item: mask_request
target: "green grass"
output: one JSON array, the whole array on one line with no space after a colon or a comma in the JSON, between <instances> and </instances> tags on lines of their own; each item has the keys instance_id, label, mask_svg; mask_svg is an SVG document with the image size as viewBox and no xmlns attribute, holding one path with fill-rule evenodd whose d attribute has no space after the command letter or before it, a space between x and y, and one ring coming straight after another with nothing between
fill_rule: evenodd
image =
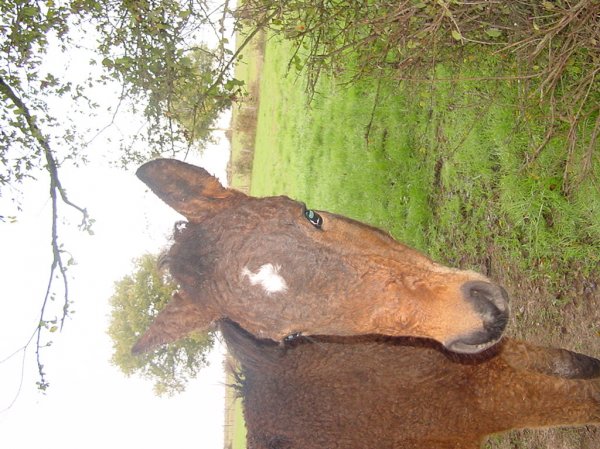
<instances>
[{"instance_id":1,"label":"green grass","mask_svg":"<svg viewBox=\"0 0 600 449\"><path fill-rule=\"evenodd\" d=\"M233 425L234 427L232 445L233 449L242 449L246 447L246 431L244 423L242 401L241 399L237 399L234 404L234 420Z\"/></svg>"},{"instance_id":2,"label":"green grass","mask_svg":"<svg viewBox=\"0 0 600 449\"><path fill-rule=\"evenodd\" d=\"M261 83L261 94L252 180L252 194L259 195L285 194L307 202L310 206L344 214L386 229L399 239L425 251L442 261L458 265L468 254L475 265L491 244L502 250L522 268L538 274L547 259L566 266L577 261L584 261L592 268L600 262L600 198L597 178L588 177L567 197L561 192L566 142L565 137L552 139L536 161L527 167L524 162L544 136L546 120L542 112L530 105L524 115L517 82L479 81L420 83L409 84L388 79L363 81L350 87L340 86L339 80L323 77L317 88L318 92L308 110L302 79L287 71L289 46L272 38L267 45ZM437 67L435 76L441 79L494 77L501 70L497 62L466 56L461 68ZM368 143L365 136L370 123Z\"/></svg>"},{"instance_id":3,"label":"green grass","mask_svg":"<svg viewBox=\"0 0 600 449\"><path fill-rule=\"evenodd\" d=\"M567 148L566 129L560 129L533 163L525 163L545 136L548 112L523 97L523 87L518 81L480 81L406 83L390 79L364 80L349 87L341 84L339 78L323 76L309 109L302 78L287 71L290 47L272 37L266 45L265 62L261 72L260 99L250 193L256 196L285 194L306 202L309 207L340 213L388 230L394 237L428 253L435 259L450 265L485 271L490 256L519 274L514 281L518 286L523 279L545 285L550 295L567 287L577 272L586 275L600 267L600 163L596 155L592 175L582 179L577 169L586 150L585 143L576 149L569 175L570 193L562 192ZM513 301L514 318L524 328L516 333L525 336L535 331L560 332L565 301L532 289L537 298L528 297L522 290ZM436 67L436 78L490 78L506 74L507 66L491 59L465 54L456 66ZM487 447L517 447L554 447L546 439L539 444L526 433L492 438ZM592 127L581 135L589 137ZM559 441L570 441L568 435ZM577 307L584 307L579 298Z\"/></svg>"},{"instance_id":4,"label":"green grass","mask_svg":"<svg viewBox=\"0 0 600 449\"><path fill-rule=\"evenodd\" d=\"M430 219L427 186L422 180L430 175L426 160L419 151L421 143L415 137L411 123L418 123L424 111L411 111L405 99L396 96L393 101L381 101L375 115L368 145L365 136L365 129L369 122L377 87L368 83L347 90L341 88L333 81L325 79L318 90L322 93L316 96L308 112L302 82L292 74L286 77L287 53L284 46L271 42L267 47L266 60L261 84L270 94L261 97L252 182L252 193L256 195L285 194L304 200L312 207L342 213L387 229L399 237L417 246L423 247L424 224ZM396 86L385 86L393 90ZM381 97L389 96L385 91Z\"/></svg>"},{"instance_id":5,"label":"green grass","mask_svg":"<svg viewBox=\"0 0 600 449\"><path fill-rule=\"evenodd\" d=\"M239 391L233 386L239 381L228 369L226 372L226 383L227 387L225 399L226 407L225 414L224 437L224 447L232 449L245 449L246 445L246 430L244 421L242 400L239 396Z\"/></svg>"}]
</instances>

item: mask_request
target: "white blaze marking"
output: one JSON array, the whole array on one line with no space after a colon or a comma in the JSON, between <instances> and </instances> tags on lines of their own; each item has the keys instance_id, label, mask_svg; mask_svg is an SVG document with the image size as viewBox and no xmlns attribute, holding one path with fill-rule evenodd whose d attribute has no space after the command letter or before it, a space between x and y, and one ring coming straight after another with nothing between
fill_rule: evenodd
<instances>
[{"instance_id":1,"label":"white blaze marking","mask_svg":"<svg viewBox=\"0 0 600 449\"><path fill-rule=\"evenodd\" d=\"M242 270L242 276L247 276L249 279L251 284L254 285L260 284L267 294L279 292L283 292L287 290L287 285L285 279L279 274L280 266L271 264L270 263L261 266L257 272L253 274L246 266Z\"/></svg>"}]
</instances>

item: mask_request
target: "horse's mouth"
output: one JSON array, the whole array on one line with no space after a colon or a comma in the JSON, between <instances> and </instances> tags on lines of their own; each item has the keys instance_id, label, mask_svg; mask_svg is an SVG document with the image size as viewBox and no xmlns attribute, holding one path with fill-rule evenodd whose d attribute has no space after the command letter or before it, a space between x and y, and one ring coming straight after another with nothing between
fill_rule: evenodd
<instances>
[{"instance_id":1,"label":"horse's mouth","mask_svg":"<svg viewBox=\"0 0 600 449\"><path fill-rule=\"evenodd\" d=\"M454 352L464 354L474 354L482 352L496 345L501 339L508 321L508 312L504 311L497 314L494 319L484 323L484 329L453 340L445 344L446 349Z\"/></svg>"},{"instance_id":2,"label":"horse's mouth","mask_svg":"<svg viewBox=\"0 0 600 449\"><path fill-rule=\"evenodd\" d=\"M467 342L459 340L456 340L446 345L445 344L446 349L456 353L463 354L475 354L480 353L492 347L498 343L502 339L500 338L494 340L482 343L476 344L471 344Z\"/></svg>"}]
</instances>

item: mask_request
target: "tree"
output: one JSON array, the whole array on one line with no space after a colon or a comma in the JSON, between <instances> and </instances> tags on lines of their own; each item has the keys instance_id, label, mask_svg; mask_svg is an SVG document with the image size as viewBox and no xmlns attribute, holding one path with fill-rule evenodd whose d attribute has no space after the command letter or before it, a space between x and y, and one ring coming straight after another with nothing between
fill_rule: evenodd
<instances>
[{"instance_id":1,"label":"tree","mask_svg":"<svg viewBox=\"0 0 600 449\"><path fill-rule=\"evenodd\" d=\"M148 328L154 317L167 303L176 287L168 275L160 270L157 263L157 257L147 254L136 260L133 273L124 277L115 284L115 292L111 299L112 310L110 327L108 332L113 341L114 352L111 361L127 375L137 373L155 382L155 393L160 394L170 394L183 391L188 379L195 377L198 371L207 364L206 357L213 345L213 334L197 333L179 341L141 355L131 355L131 348L144 331Z\"/></svg>"},{"instance_id":2,"label":"tree","mask_svg":"<svg viewBox=\"0 0 600 449\"><path fill-rule=\"evenodd\" d=\"M229 50L227 34L233 30L225 24L233 17L228 0L217 2L210 0L128 0L113 2L105 0L69 0L65 2L22 0L0 2L0 143L0 196L12 200L11 212L0 210L0 220L13 222L20 209L19 186L26 179L48 180L52 208L50 238L53 256L45 295L41 302L38 324L31 337L15 354L35 344L39 376L38 387L44 391L48 386L39 351L49 345L42 334L60 330L69 314L72 301L69 297L67 269L71 259L60 239L60 225L67 209L74 209L81 217L80 229L91 233L93 221L84 206L72 200L61 180L61 166L87 163L87 144L117 120L125 105L145 117L145 126L129 141L122 142L114 162L123 166L140 163L158 155L182 156L211 135L201 130L209 128L223 110L228 107L239 86L230 80L230 68L237 54ZM83 111L83 115L92 116L99 107L92 94L93 87L120 84L120 94L115 96L112 109L113 119L107 126L85 132L68 116L55 112L54 103L58 100L69 102L70 110ZM97 67L96 72L83 81L65 79L44 62L49 52L66 54L83 47L92 47L89 67ZM177 103L193 113L191 118L173 108ZM61 302L51 300L63 297L60 309L48 310ZM213 48L209 50L202 40L212 40ZM185 130L186 123L197 125L191 130ZM203 58L201 64L197 64L199 51Z\"/></svg>"},{"instance_id":3,"label":"tree","mask_svg":"<svg viewBox=\"0 0 600 449\"><path fill-rule=\"evenodd\" d=\"M175 85L175 89L178 94L172 100L168 114L183 128L185 137L189 143L196 143L202 146L207 142L211 141L211 134L215 130L214 123L221 112L231 107L234 102L238 100L242 93L243 82L233 79L228 80L224 83L215 85L213 81L219 77L215 71L213 54L206 48L200 47L192 52L189 62L193 76L181 78Z\"/></svg>"}]
</instances>

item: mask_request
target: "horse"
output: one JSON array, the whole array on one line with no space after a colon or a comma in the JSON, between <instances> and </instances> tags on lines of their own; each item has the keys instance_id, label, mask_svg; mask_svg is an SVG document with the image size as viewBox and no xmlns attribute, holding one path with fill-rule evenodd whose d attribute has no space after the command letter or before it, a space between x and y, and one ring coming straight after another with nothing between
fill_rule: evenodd
<instances>
[{"instance_id":1,"label":"horse","mask_svg":"<svg viewBox=\"0 0 600 449\"><path fill-rule=\"evenodd\" d=\"M243 401L248 449L474 449L479 448L487 435L507 431L511 429L600 423L600 360L565 350L542 347L521 341L505 338L495 346L477 354L457 354L430 340L375 336L341 337L303 337L282 345L257 339L230 321L222 321L219 327L229 350L235 359L239 393Z\"/></svg>"},{"instance_id":2,"label":"horse","mask_svg":"<svg viewBox=\"0 0 600 449\"><path fill-rule=\"evenodd\" d=\"M174 242L165 259L179 289L132 349L136 354L183 337L192 331L209 329L217 320L228 318L256 336L282 342L302 335L324 335L347 336L371 334L433 338L454 352L473 353L483 351L498 342L507 324L509 312L507 291L484 276L473 271L450 268L439 264L417 251L396 241L386 232L333 213L310 209L303 203L284 196L256 198L223 186L203 168L172 159L158 159L140 166L136 174L160 198L188 220L176 226Z\"/></svg>"}]
</instances>

